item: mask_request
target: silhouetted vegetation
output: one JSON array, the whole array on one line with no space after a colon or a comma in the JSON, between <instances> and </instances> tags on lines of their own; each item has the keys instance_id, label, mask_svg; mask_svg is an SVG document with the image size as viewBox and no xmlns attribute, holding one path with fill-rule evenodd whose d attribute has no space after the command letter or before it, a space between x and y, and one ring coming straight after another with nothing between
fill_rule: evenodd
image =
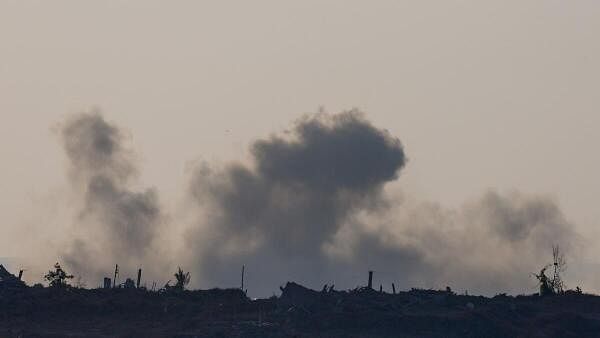
<instances>
[{"instance_id":1,"label":"silhouetted vegetation","mask_svg":"<svg viewBox=\"0 0 600 338\"><path fill-rule=\"evenodd\" d=\"M563 253L558 245L552 246L553 258L553 263L547 265L542 268L539 274L533 274L538 280L540 289L539 294L541 296L553 295L558 294L563 294L565 286L561 275L566 271L566 261ZM546 274L547 269L553 266L553 274L552 278L548 277ZM580 292L579 286L578 288Z\"/></svg>"},{"instance_id":2,"label":"silhouetted vegetation","mask_svg":"<svg viewBox=\"0 0 600 338\"><path fill-rule=\"evenodd\" d=\"M176 289L180 290L184 290L185 288L189 283L191 278L190 273L191 272L185 272L179 267L178 266L178 271L173 275L176 279L176 283L174 287Z\"/></svg>"},{"instance_id":3,"label":"silhouetted vegetation","mask_svg":"<svg viewBox=\"0 0 600 338\"><path fill-rule=\"evenodd\" d=\"M43 278L48 282L50 287L64 287L69 285L67 280L75 278L73 277L75 276L67 274L62 268L58 261L54 266L54 270L50 270Z\"/></svg>"}]
</instances>

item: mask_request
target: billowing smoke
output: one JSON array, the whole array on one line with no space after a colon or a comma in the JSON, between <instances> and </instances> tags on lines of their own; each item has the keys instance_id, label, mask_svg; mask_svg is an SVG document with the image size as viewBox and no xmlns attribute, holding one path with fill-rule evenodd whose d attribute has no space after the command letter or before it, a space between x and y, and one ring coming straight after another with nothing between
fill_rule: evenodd
<instances>
[{"instance_id":1,"label":"billowing smoke","mask_svg":"<svg viewBox=\"0 0 600 338\"><path fill-rule=\"evenodd\" d=\"M333 115L321 114L305 117L297 122L291 131L255 142L251 148L253 161L250 165L236 164L216 169L205 163L197 169L191 182L191 195L199 214L198 221L186 238L192 264L199 267L201 278L199 286L237 286L242 264L248 269L247 284L255 294L267 295L287 280L294 280L317 288L327 283L346 288L365 284L367 270L375 270L377 279L388 288L392 282L401 287L441 287L452 284L474 292L521 291L532 283L530 273L546 260L552 244L559 243L568 249L574 237L571 227L553 201L542 197L488 193L480 200L469 204L460 210L445 210L436 204L395 200L385 193L384 185L397 179L407 160L401 142L386 131L375 127L359 112L351 111Z\"/></svg>"},{"instance_id":2,"label":"billowing smoke","mask_svg":"<svg viewBox=\"0 0 600 338\"><path fill-rule=\"evenodd\" d=\"M151 189L140 191L134 191L131 186L137 175L134 154L125 146L125 134L115 126L109 123L98 113L86 113L71 117L64 125L61 132L64 148L70 164L69 178L76 195L82 201L74 229L75 238L64 255L67 265L79 274L99 282L101 276L110 276L115 263L122 264L123 270L133 271L150 257L158 225L163 221L156 192Z\"/></svg>"},{"instance_id":3,"label":"billowing smoke","mask_svg":"<svg viewBox=\"0 0 600 338\"><path fill-rule=\"evenodd\" d=\"M253 296L267 296L277 291L279 286L290 279L318 289L326 283L343 289L366 285L367 270L375 270L375 285L383 284L387 291L394 282L397 288L451 286L459 291L490 294L497 292L526 293L535 291L535 281L530 275L549 261L552 245L559 244L568 256L579 243L573 228L552 199L515 192L506 194L491 191L457 209L448 209L436 203L417 201L398 192L397 186L389 186L401 176L407 160L401 141L385 130L376 128L360 112L350 111L337 114L321 114L306 116L295 123L289 131L256 141L251 146L251 161L219 167L205 163L194 168L186 192L188 205L185 213L162 210L155 190L137 188L138 167L135 155L128 146L128 135L97 113L74 115L63 124L61 135L69 163L69 182L74 193L75 221L70 232L64 236L68 245L59 255L73 273L83 276L94 287L104 276L110 276L116 262L131 276L139 266L144 267L146 280L166 281L178 264L192 272L192 287L239 287L242 264L246 266L245 285Z\"/></svg>"},{"instance_id":4,"label":"billowing smoke","mask_svg":"<svg viewBox=\"0 0 600 338\"><path fill-rule=\"evenodd\" d=\"M384 184L395 179L406 161L401 142L384 131L378 130L357 113L350 112L331 116L306 117L297 123L288 138L274 136L268 140L254 142L252 149L256 167L249 168L237 163L217 173L204 165L195 175L192 185L192 195L205 212L202 223L188 244L196 253L203 277L212 283L225 284L236 281L239 268L246 263L254 269L265 269L260 273L265 283L262 291L272 290L283 276L303 281L309 273L319 280L324 275L327 261L323 254L324 245L331 243L342 226L350 222L360 210L374 210L383 207L382 190Z\"/></svg>"}]
</instances>

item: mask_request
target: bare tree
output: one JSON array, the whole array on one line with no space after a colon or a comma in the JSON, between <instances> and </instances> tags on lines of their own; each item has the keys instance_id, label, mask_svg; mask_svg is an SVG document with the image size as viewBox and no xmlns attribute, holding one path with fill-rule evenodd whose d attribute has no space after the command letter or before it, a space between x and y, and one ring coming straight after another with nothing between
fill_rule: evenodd
<instances>
[{"instance_id":1,"label":"bare tree","mask_svg":"<svg viewBox=\"0 0 600 338\"><path fill-rule=\"evenodd\" d=\"M552 249L553 249L553 261L554 273L553 277L551 281L551 286L555 293L559 294L564 292L565 285L562 279L562 274L566 271L567 265L565 260L564 255L560 249L559 245L554 245Z\"/></svg>"},{"instance_id":2,"label":"bare tree","mask_svg":"<svg viewBox=\"0 0 600 338\"><path fill-rule=\"evenodd\" d=\"M567 265L563 254L558 245L554 245L552 248L553 256L553 264L548 264L542 268L539 274L532 274L538 279L540 286L540 295L560 294L564 293L565 286L562 279L562 275L566 270ZM545 273L548 268L553 267L553 273L552 278L548 277Z\"/></svg>"}]
</instances>

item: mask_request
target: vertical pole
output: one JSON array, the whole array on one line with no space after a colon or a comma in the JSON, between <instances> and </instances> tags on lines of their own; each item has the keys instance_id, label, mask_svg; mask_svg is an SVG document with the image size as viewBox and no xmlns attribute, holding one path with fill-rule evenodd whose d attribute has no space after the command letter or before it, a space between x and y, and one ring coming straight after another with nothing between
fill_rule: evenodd
<instances>
[{"instance_id":1,"label":"vertical pole","mask_svg":"<svg viewBox=\"0 0 600 338\"><path fill-rule=\"evenodd\" d=\"M383 292L381 283L380 286L379 292L382 293Z\"/></svg>"},{"instance_id":2,"label":"vertical pole","mask_svg":"<svg viewBox=\"0 0 600 338\"><path fill-rule=\"evenodd\" d=\"M137 282L136 287L139 288L140 288L141 278L142 270L141 268L139 269L138 270Z\"/></svg>"},{"instance_id":3,"label":"vertical pole","mask_svg":"<svg viewBox=\"0 0 600 338\"><path fill-rule=\"evenodd\" d=\"M372 289L372 285L373 271L369 271L368 286L369 289Z\"/></svg>"},{"instance_id":4,"label":"vertical pole","mask_svg":"<svg viewBox=\"0 0 600 338\"><path fill-rule=\"evenodd\" d=\"M243 292L244 288L244 279L245 269L245 265L242 266L241 283L241 289Z\"/></svg>"},{"instance_id":5,"label":"vertical pole","mask_svg":"<svg viewBox=\"0 0 600 338\"><path fill-rule=\"evenodd\" d=\"M118 264L116 264L114 275L113 284L113 288L115 288L117 284L118 267Z\"/></svg>"},{"instance_id":6,"label":"vertical pole","mask_svg":"<svg viewBox=\"0 0 600 338\"><path fill-rule=\"evenodd\" d=\"M396 294L395 284L393 282L392 285L393 294Z\"/></svg>"},{"instance_id":7,"label":"vertical pole","mask_svg":"<svg viewBox=\"0 0 600 338\"><path fill-rule=\"evenodd\" d=\"M21 280L22 280L22 278L24 270L21 269L19 272L18 279Z\"/></svg>"}]
</instances>

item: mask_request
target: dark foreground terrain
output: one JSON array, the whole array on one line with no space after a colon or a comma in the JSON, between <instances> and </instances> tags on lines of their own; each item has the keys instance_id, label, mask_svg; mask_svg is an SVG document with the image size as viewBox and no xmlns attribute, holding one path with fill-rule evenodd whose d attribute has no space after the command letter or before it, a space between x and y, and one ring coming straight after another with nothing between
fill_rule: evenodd
<instances>
[{"instance_id":1,"label":"dark foreground terrain","mask_svg":"<svg viewBox=\"0 0 600 338\"><path fill-rule=\"evenodd\" d=\"M0 286L0 337L593 337L600 336L600 297L573 293L557 296L540 297L536 296L498 296L491 298L457 295L447 291L414 290L395 294L380 293L370 289L347 291L314 291L289 282L283 289L281 297L256 300L249 300L241 290L234 289L220 290L150 292L139 289L113 289L35 288L20 286Z\"/></svg>"}]
</instances>

